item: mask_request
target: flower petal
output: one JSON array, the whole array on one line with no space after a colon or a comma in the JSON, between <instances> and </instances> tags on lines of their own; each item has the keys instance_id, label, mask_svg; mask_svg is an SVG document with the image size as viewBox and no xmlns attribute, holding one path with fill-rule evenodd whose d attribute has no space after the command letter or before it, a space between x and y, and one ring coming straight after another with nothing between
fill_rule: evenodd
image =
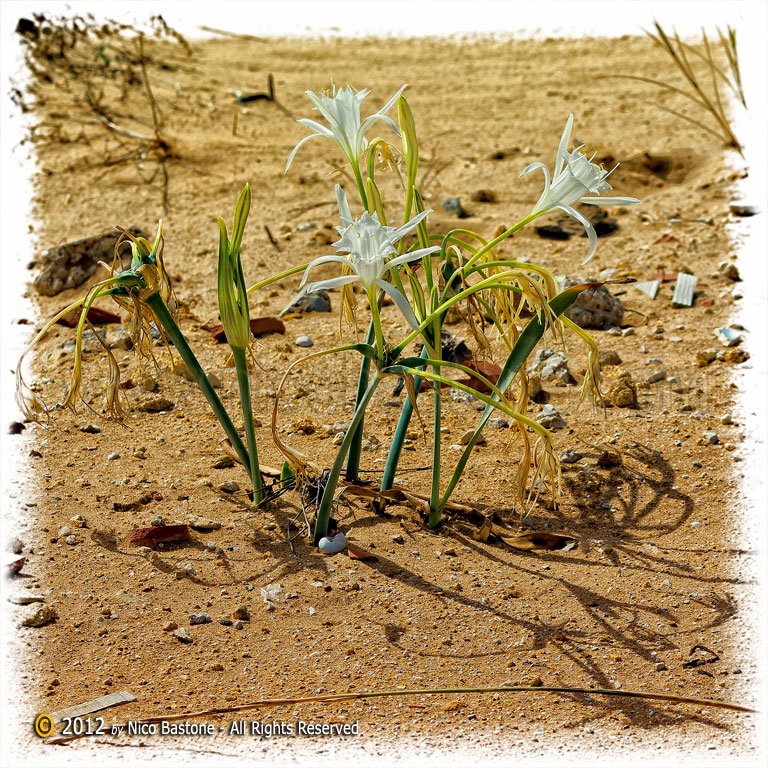
<instances>
[{"instance_id":1,"label":"flower petal","mask_svg":"<svg viewBox=\"0 0 768 768\"><path fill-rule=\"evenodd\" d=\"M307 288L307 293L315 292L321 290L330 290L357 281L358 279L357 275L348 275L346 276L342 276L312 283Z\"/></svg>"},{"instance_id":2,"label":"flower petal","mask_svg":"<svg viewBox=\"0 0 768 768\"><path fill-rule=\"evenodd\" d=\"M301 287L306 283L309 272L314 268L323 264L336 262L343 264L353 270L354 270L354 266L352 262L345 257L337 255L326 255L313 260L308 264L299 287Z\"/></svg>"},{"instance_id":3,"label":"flower petal","mask_svg":"<svg viewBox=\"0 0 768 768\"><path fill-rule=\"evenodd\" d=\"M388 268L396 267L406 263L409 263L429 254L440 250L441 246L433 246L424 249L420 249L403 254L386 262L387 269Z\"/></svg>"},{"instance_id":4,"label":"flower petal","mask_svg":"<svg viewBox=\"0 0 768 768\"><path fill-rule=\"evenodd\" d=\"M626 205L641 204L641 200L631 197L594 197L589 196L580 198L580 202L596 205Z\"/></svg>"},{"instance_id":5,"label":"flower petal","mask_svg":"<svg viewBox=\"0 0 768 768\"><path fill-rule=\"evenodd\" d=\"M597 248L597 235L593 226L583 215L570 206L561 205L556 207L575 219L584 226L589 240L589 251L587 257L582 261L582 265L591 260Z\"/></svg>"},{"instance_id":6,"label":"flower petal","mask_svg":"<svg viewBox=\"0 0 768 768\"><path fill-rule=\"evenodd\" d=\"M301 139L293 149L288 158L284 173L288 171L300 147L308 141L321 135L321 134L314 133L308 135Z\"/></svg>"},{"instance_id":7,"label":"flower petal","mask_svg":"<svg viewBox=\"0 0 768 768\"><path fill-rule=\"evenodd\" d=\"M317 133L326 137L333 138L333 132L327 127L312 119L303 118L296 121L304 126L309 128Z\"/></svg>"},{"instance_id":8,"label":"flower petal","mask_svg":"<svg viewBox=\"0 0 768 768\"><path fill-rule=\"evenodd\" d=\"M341 186L337 184L335 190L336 197L341 219L345 226L349 226L353 221L347 198L345 193Z\"/></svg>"},{"instance_id":9,"label":"flower petal","mask_svg":"<svg viewBox=\"0 0 768 768\"><path fill-rule=\"evenodd\" d=\"M415 330L419 328L419 323L412 308L403 294L394 286L379 277L373 283L390 296L398 307L408 323Z\"/></svg>"},{"instance_id":10,"label":"flower petal","mask_svg":"<svg viewBox=\"0 0 768 768\"><path fill-rule=\"evenodd\" d=\"M426 209L413 218L408 222L402 226L394 230L391 234L389 239L393 244L398 242L406 235L418 226L418 224L432 212L432 209Z\"/></svg>"},{"instance_id":11,"label":"flower petal","mask_svg":"<svg viewBox=\"0 0 768 768\"><path fill-rule=\"evenodd\" d=\"M554 176L556 177L562 170L567 152L568 145L570 142L571 135L574 119L573 114L570 114L568 119L567 119L557 152L554 169Z\"/></svg>"}]
</instances>

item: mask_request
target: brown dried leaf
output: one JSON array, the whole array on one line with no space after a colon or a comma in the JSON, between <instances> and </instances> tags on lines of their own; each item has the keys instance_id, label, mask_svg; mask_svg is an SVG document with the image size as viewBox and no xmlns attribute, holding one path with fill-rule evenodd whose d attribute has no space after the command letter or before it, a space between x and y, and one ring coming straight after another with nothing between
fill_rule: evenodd
<instances>
[{"instance_id":1,"label":"brown dried leaf","mask_svg":"<svg viewBox=\"0 0 768 768\"><path fill-rule=\"evenodd\" d=\"M349 558L352 559L364 561L374 561L378 560L377 556L369 552L347 542L347 549Z\"/></svg>"},{"instance_id":2,"label":"brown dried leaf","mask_svg":"<svg viewBox=\"0 0 768 768\"><path fill-rule=\"evenodd\" d=\"M486 517L479 529L472 533L473 540L482 542L486 542L491 534L492 533L493 525L490 519Z\"/></svg>"},{"instance_id":3,"label":"brown dried leaf","mask_svg":"<svg viewBox=\"0 0 768 768\"><path fill-rule=\"evenodd\" d=\"M512 548L524 551L532 551L543 550L548 551L564 549L568 544L575 541L574 537L566 535L539 531L531 531L512 537L501 536L502 541Z\"/></svg>"}]
</instances>

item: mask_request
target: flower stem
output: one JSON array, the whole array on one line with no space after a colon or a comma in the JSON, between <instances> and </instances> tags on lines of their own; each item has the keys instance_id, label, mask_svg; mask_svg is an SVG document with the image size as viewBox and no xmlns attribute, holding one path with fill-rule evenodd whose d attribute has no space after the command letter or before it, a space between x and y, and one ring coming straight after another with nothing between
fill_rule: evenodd
<instances>
[{"instance_id":1,"label":"flower stem","mask_svg":"<svg viewBox=\"0 0 768 768\"><path fill-rule=\"evenodd\" d=\"M433 442L432 473L428 528L433 529L439 524L441 516L440 500L441 422L442 387L438 382L433 387ZM442 315L435 315L433 324L434 346L432 357L442 360L442 342L441 335ZM433 374L439 374L440 370L438 365L433 365ZM424 348L428 349L426 343Z\"/></svg>"},{"instance_id":2,"label":"flower stem","mask_svg":"<svg viewBox=\"0 0 768 768\"><path fill-rule=\"evenodd\" d=\"M249 376L245 350L238 347L231 347L236 369L240 394L240 399L250 463L250 473L253 486L253 499L255 506L263 502L264 492L259 463L250 390Z\"/></svg>"},{"instance_id":3,"label":"flower stem","mask_svg":"<svg viewBox=\"0 0 768 768\"><path fill-rule=\"evenodd\" d=\"M414 409L414 404L408 395L403 405L398 422L389 451L383 475L381 486L382 491L390 490L393 484L403 445ZM421 377L415 376L413 389L414 397L418 396L422 382ZM428 349L424 346L421 353L421 358L427 358L429 354Z\"/></svg>"},{"instance_id":4,"label":"flower stem","mask_svg":"<svg viewBox=\"0 0 768 768\"><path fill-rule=\"evenodd\" d=\"M356 435L358 427L362 425L365 411L375 391L382 379L381 374L377 371L357 405L354 416L339 450L327 480L316 519L313 542L316 547L320 540L327 535L329 519L338 482L344 461Z\"/></svg>"},{"instance_id":5,"label":"flower stem","mask_svg":"<svg viewBox=\"0 0 768 768\"><path fill-rule=\"evenodd\" d=\"M359 475L360 455L362 450L363 428L364 419L362 415L354 432L349 451L349 457L344 475L346 480L350 482L357 482ZM370 371L370 361L369 357L363 357L360 368L356 396L356 409L358 408L366 392ZM375 327L373 319L369 325L366 341L369 346L375 339Z\"/></svg>"},{"instance_id":6,"label":"flower stem","mask_svg":"<svg viewBox=\"0 0 768 768\"><path fill-rule=\"evenodd\" d=\"M250 474L250 463L248 453L233 423L201 366L159 293L154 293L146 298L146 303L152 311L186 364L225 432L245 469Z\"/></svg>"}]
</instances>

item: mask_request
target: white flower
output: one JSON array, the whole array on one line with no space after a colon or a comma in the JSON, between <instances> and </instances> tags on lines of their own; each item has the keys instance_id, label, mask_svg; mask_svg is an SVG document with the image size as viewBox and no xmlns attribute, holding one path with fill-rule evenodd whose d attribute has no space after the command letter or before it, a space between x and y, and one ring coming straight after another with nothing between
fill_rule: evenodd
<instances>
[{"instance_id":1,"label":"white flower","mask_svg":"<svg viewBox=\"0 0 768 768\"><path fill-rule=\"evenodd\" d=\"M307 266L301 285L306 283L310 270L325 263L338 262L348 267L354 274L316 282L309 285L308 292L339 287L354 282L360 282L368 293L375 286L390 296L413 328L418 328L419 323L405 296L394 286L385 280L386 274L393 268L419 259L440 249L440 245L411 251L398 256L396 245L424 219L432 210L425 210L399 228L388 227L381 224L376 213L372 215L366 212L360 217L352 219L346 196L337 184L336 194L343 226L336 228L342 237L333 245L337 250L350 256L330 255L316 258Z\"/></svg>"},{"instance_id":2,"label":"white flower","mask_svg":"<svg viewBox=\"0 0 768 768\"><path fill-rule=\"evenodd\" d=\"M351 164L357 165L361 154L367 146L365 135L371 126L378 121L385 121L399 136L399 131L393 120L386 115L408 85L403 85L387 103L377 112L361 121L360 107L369 92L366 88L356 92L350 85L337 91L334 84L331 94L324 92L318 95L311 91L305 92L316 108L327 121L330 127L325 126L312 119L301 119L297 121L315 132L305 137L295 146L288 159L285 171L289 169L298 150L306 142L318 136L335 139Z\"/></svg>"},{"instance_id":3,"label":"white flower","mask_svg":"<svg viewBox=\"0 0 768 768\"><path fill-rule=\"evenodd\" d=\"M580 152L581 146L568 152L574 116L570 115L565 126L556 155L552 179L548 168L543 162L535 162L527 166L520 175L525 175L536 169L541 169L545 177L545 188L531 215L559 209L576 219L585 227L589 240L589 252L584 264L593 257L597 245L597 236L591 223L571 206L578 202L597 205L624 205L637 204L641 201L631 197L599 196L604 192L613 189L606 179L615 169L607 171Z\"/></svg>"}]
</instances>

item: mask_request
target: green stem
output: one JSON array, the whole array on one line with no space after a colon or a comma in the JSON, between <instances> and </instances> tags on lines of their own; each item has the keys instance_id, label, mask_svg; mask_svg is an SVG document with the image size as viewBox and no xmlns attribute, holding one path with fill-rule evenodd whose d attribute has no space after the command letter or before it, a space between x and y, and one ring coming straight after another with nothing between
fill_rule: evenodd
<instances>
[{"instance_id":1,"label":"green stem","mask_svg":"<svg viewBox=\"0 0 768 768\"><path fill-rule=\"evenodd\" d=\"M248 370L245 350L238 347L231 347L236 369L240 394L240 401L243 417L250 464L250 474L253 487L253 500L255 505L260 504L264 498L263 485L260 470L255 432Z\"/></svg>"},{"instance_id":2,"label":"green stem","mask_svg":"<svg viewBox=\"0 0 768 768\"><path fill-rule=\"evenodd\" d=\"M186 364L225 432L245 469L250 474L250 463L248 453L235 427L222 403L197 359L159 293L155 293L146 298L146 303L162 326L183 360Z\"/></svg>"},{"instance_id":3,"label":"green stem","mask_svg":"<svg viewBox=\"0 0 768 768\"><path fill-rule=\"evenodd\" d=\"M440 523L440 477L441 447L441 415L442 393L441 386L437 385L433 387L433 449L431 486L428 528L433 529ZM433 322L434 345L432 357L442 360L441 315L436 315ZM433 373L440 374L439 365L435 364L433 368Z\"/></svg>"},{"instance_id":4,"label":"green stem","mask_svg":"<svg viewBox=\"0 0 768 768\"><path fill-rule=\"evenodd\" d=\"M383 475L381 486L382 491L391 490L393 483L403 446L414 408L414 404L408 395L403 405L398 422L389 451ZM421 387L422 379L416 375L413 388L414 397L418 396ZM422 348L421 357L426 359L429 355L426 345Z\"/></svg>"},{"instance_id":5,"label":"green stem","mask_svg":"<svg viewBox=\"0 0 768 768\"><path fill-rule=\"evenodd\" d=\"M377 371L357 405L354 416L339 450L327 480L317 515L313 542L316 547L320 540L327 535L329 520L335 494L344 461L356 435L356 431L362 424L364 413L375 391L382 379L381 374Z\"/></svg>"},{"instance_id":6,"label":"green stem","mask_svg":"<svg viewBox=\"0 0 768 768\"><path fill-rule=\"evenodd\" d=\"M345 479L350 482L356 482L359 477L360 456L362 448L364 418L362 416L354 432L349 452L349 457L345 472ZM360 368L356 396L356 411L365 395L370 373L370 361L369 357L363 357ZM369 346L375 339L375 327L373 319L369 325L366 341Z\"/></svg>"}]
</instances>

